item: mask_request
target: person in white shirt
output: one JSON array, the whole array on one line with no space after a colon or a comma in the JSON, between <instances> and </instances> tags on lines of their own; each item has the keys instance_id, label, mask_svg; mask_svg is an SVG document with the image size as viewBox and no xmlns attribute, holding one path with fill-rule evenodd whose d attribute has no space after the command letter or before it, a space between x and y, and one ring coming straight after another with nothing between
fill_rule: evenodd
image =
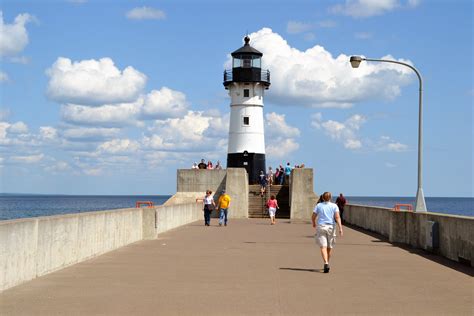
<instances>
[{"instance_id":1,"label":"person in white shirt","mask_svg":"<svg viewBox=\"0 0 474 316\"><path fill-rule=\"evenodd\" d=\"M212 195L212 191L207 189L205 197L201 199L200 198L196 199L196 202L202 201L203 202L203 206L204 216L205 226L210 226L210 216L213 209L215 209L215 203Z\"/></svg>"},{"instance_id":2,"label":"person in white shirt","mask_svg":"<svg viewBox=\"0 0 474 316\"><path fill-rule=\"evenodd\" d=\"M343 234L343 230L339 213L339 210L337 205L331 202L331 192L324 192L322 196L323 202L317 204L314 209L312 216L312 223L313 227L316 227L316 220L317 218L316 238L316 242L320 247L321 256L324 262L324 273L328 273L330 269L329 262L332 250L335 244L336 238L335 224L337 223L339 229L339 233L342 238Z\"/></svg>"}]
</instances>

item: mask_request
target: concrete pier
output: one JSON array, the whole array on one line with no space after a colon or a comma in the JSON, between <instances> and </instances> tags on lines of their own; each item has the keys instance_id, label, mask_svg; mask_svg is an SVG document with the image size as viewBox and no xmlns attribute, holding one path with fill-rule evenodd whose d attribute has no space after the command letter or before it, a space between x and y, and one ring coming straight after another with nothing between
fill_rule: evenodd
<instances>
[{"instance_id":1,"label":"concrete pier","mask_svg":"<svg viewBox=\"0 0 474 316\"><path fill-rule=\"evenodd\" d=\"M0 310L3 315L275 315L355 314L363 315L412 314L429 314L472 315L473 301L473 272L471 268L423 251L396 247L381 235L369 235L354 229L346 228L344 237L338 239L329 275L321 273L321 259L313 237L314 231L309 222L283 220L272 226L264 219L232 219L227 227L218 227L215 218L208 228L198 221L159 235L158 239L141 241L9 289L0 294Z\"/></svg>"}]
</instances>

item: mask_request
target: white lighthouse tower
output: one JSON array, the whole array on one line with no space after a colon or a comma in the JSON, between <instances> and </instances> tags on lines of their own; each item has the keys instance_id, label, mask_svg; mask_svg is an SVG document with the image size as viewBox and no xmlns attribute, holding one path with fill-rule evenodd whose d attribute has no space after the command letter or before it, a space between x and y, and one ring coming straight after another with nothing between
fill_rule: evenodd
<instances>
[{"instance_id":1,"label":"white lighthouse tower","mask_svg":"<svg viewBox=\"0 0 474 316\"><path fill-rule=\"evenodd\" d=\"M245 168L248 174L250 183L256 183L261 170L266 172L263 112L263 102L264 90L268 89L270 85L270 71L261 69L261 59L263 54L249 45L250 38L246 35L244 46L235 51L231 54L233 58L232 69L224 71L224 87L228 90L231 101L230 105L231 109L229 132L227 164L227 168Z\"/></svg>"}]
</instances>

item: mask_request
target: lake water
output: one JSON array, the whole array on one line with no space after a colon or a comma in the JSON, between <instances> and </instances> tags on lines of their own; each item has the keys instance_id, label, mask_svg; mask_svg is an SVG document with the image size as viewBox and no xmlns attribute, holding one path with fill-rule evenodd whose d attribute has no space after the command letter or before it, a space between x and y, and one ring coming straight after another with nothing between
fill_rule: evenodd
<instances>
[{"instance_id":1,"label":"lake water","mask_svg":"<svg viewBox=\"0 0 474 316\"><path fill-rule=\"evenodd\" d=\"M55 215L62 214L129 208L135 207L136 201L152 201L156 205L161 205L171 196L167 195L126 195L122 196L76 195L20 195L4 194L0 196L0 220ZM426 200L428 210L432 212L468 216L474 216L474 198L451 198L429 197ZM349 203L356 204L378 206L393 208L396 203L410 204L414 205L415 200L414 197L346 197Z\"/></svg>"}]
</instances>

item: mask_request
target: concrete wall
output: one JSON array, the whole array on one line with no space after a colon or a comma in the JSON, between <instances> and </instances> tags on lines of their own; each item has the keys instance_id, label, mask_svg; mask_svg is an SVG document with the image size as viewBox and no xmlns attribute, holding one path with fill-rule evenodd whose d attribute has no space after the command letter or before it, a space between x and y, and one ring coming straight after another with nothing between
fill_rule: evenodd
<instances>
[{"instance_id":1,"label":"concrete wall","mask_svg":"<svg viewBox=\"0 0 474 316\"><path fill-rule=\"evenodd\" d=\"M63 215L4 221L0 221L0 291L4 290L27 281L129 244L144 239L155 239L159 234L174 228L193 222L202 218L203 214L200 203L194 202L167 206L158 206L154 208L132 209L79 213Z\"/></svg>"},{"instance_id":2,"label":"concrete wall","mask_svg":"<svg viewBox=\"0 0 474 316\"><path fill-rule=\"evenodd\" d=\"M220 192L225 186L225 177L228 170L222 169L223 170L189 169L178 169L177 172L177 192L204 192L209 189L215 192Z\"/></svg>"},{"instance_id":3,"label":"concrete wall","mask_svg":"<svg viewBox=\"0 0 474 316\"><path fill-rule=\"evenodd\" d=\"M310 220L314 206L318 199L317 195L314 193L313 180L313 168L296 168L292 170L290 178L290 211L291 213L290 218L295 219Z\"/></svg>"},{"instance_id":4,"label":"concrete wall","mask_svg":"<svg viewBox=\"0 0 474 316\"><path fill-rule=\"evenodd\" d=\"M474 266L474 218L461 216L449 215L434 213L416 213L408 211L394 211L388 208L375 207L355 205L347 205L344 214L346 222L371 231L379 233L389 238L389 242L404 243L416 248L426 249L434 252L452 260L462 262L470 262L471 266ZM432 250L427 248L427 221L439 222L439 248Z\"/></svg>"},{"instance_id":5,"label":"concrete wall","mask_svg":"<svg viewBox=\"0 0 474 316\"><path fill-rule=\"evenodd\" d=\"M181 204L177 204L166 206L156 206L156 235L167 231L198 220L203 219L202 203L190 202L192 203Z\"/></svg>"},{"instance_id":6,"label":"concrete wall","mask_svg":"<svg viewBox=\"0 0 474 316\"><path fill-rule=\"evenodd\" d=\"M76 263L142 239L143 235L143 213L141 209L125 209L111 211L93 212L5 221L0 221L0 291L31 279L35 278Z\"/></svg>"},{"instance_id":7,"label":"concrete wall","mask_svg":"<svg viewBox=\"0 0 474 316\"><path fill-rule=\"evenodd\" d=\"M248 176L246 170L242 168L227 168L226 185L226 190L227 194L231 197L231 203L228 210L228 216L231 218L248 218L248 197L249 193L248 180Z\"/></svg>"}]
</instances>

